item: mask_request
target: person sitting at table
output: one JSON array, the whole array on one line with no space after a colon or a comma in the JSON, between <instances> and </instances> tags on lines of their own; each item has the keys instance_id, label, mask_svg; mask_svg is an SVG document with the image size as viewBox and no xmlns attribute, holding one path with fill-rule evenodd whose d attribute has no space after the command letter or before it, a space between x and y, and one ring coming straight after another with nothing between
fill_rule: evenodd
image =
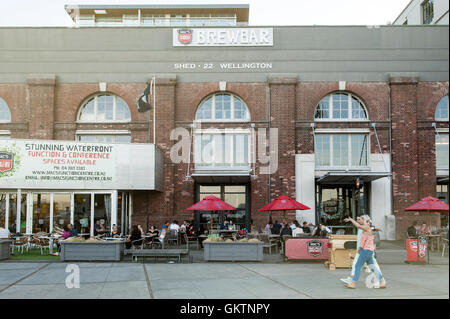
<instances>
[{"instance_id":1,"label":"person sitting at table","mask_svg":"<svg viewBox=\"0 0 450 319\"><path fill-rule=\"evenodd\" d=\"M303 222L303 224L302 228L303 232L307 234L311 234L311 230L307 223L308 222Z\"/></svg>"},{"instance_id":2,"label":"person sitting at table","mask_svg":"<svg viewBox=\"0 0 450 319\"><path fill-rule=\"evenodd\" d=\"M228 224L226 218L220 226L220 230L227 230L228 228Z\"/></svg>"},{"instance_id":3,"label":"person sitting at table","mask_svg":"<svg viewBox=\"0 0 450 319\"><path fill-rule=\"evenodd\" d=\"M105 230L104 226L100 223L100 220L97 220L94 226L94 236L96 236L99 234L97 233Z\"/></svg>"},{"instance_id":4,"label":"person sitting at table","mask_svg":"<svg viewBox=\"0 0 450 319\"><path fill-rule=\"evenodd\" d=\"M170 224L169 229L171 230L175 230L176 235L177 234L180 228L180 227L177 220L173 220L172 224Z\"/></svg>"},{"instance_id":5,"label":"person sitting at table","mask_svg":"<svg viewBox=\"0 0 450 319\"><path fill-rule=\"evenodd\" d=\"M78 231L74 228L72 224L69 223L67 226L69 230L71 233L71 237L77 237L78 235Z\"/></svg>"},{"instance_id":6,"label":"person sitting at table","mask_svg":"<svg viewBox=\"0 0 450 319\"><path fill-rule=\"evenodd\" d=\"M186 220L184 220L182 225L180 227L180 232L181 232L185 233L187 230L189 226L189 222Z\"/></svg>"},{"instance_id":7,"label":"person sitting at table","mask_svg":"<svg viewBox=\"0 0 450 319\"><path fill-rule=\"evenodd\" d=\"M234 225L232 220L229 220L228 226L227 226L229 230L236 230L236 226Z\"/></svg>"},{"instance_id":8,"label":"person sitting at table","mask_svg":"<svg viewBox=\"0 0 450 319\"><path fill-rule=\"evenodd\" d=\"M119 231L118 226L114 225L113 228L113 229L110 235L111 238L120 238L121 236Z\"/></svg>"},{"instance_id":9,"label":"person sitting at table","mask_svg":"<svg viewBox=\"0 0 450 319\"><path fill-rule=\"evenodd\" d=\"M407 229L407 233L410 238L413 238L417 237L417 233L418 227L417 228L418 222L416 221L414 221L412 225Z\"/></svg>"},{"instance_id":10,"label":"person sitting at table","mask_svg":"<svg viewBox=\"0 0 450 319\"><path fill-rule=\"evenodd\" d=\"M418 231L418 235L431 235L431 232L429 228L425 222L424 221Z\"/></svg>"},{"instance_id":11,"label":"person sitting at table","mask_svg":"<svg viewBox=\"0 0 450 319\"><path fill-rule=\"evenodd\" d=\"M140 231L141 231L141 235L144 236L145 234L145 232L142 226L143 225L138 224L137 226Z\"/></svg>"},{"instance_id":12,"label":"person sitting at table","mask_svg":"<svg viewBox=\"0 0 450 319\"><path fill-rule=\"evenodd\" d=\"M292 236L292 230L288 224L286 222L280 232L281 237L282 236L287 235Z\"/></svg>"},{"instance_id":13,"label":"person sitting at table","mask_svg":"<svg viewBox=\"0 0 450 319\"><path fill-rule=\"evenodd\" d=\"M187 235L190 240L194 239L195 237L195 228L193 224L191 224L187 230Z\"/></svg>"},{"instance_id":14,"label":"person sitting at table","mask_svg":"<svg viewBox=\"0 0 450 319\"><path fill-rule=\"evenodd\" d=\"M133 246L131 245L139 245L142 241L142 234L137 225L134 225L132 228L131 234L129 235L125 244L127 249L129 249Z\"/></svg>"},{"instance_id":15,"label":"person sitting at table","mask_svg":"<svg viewBox=\"0 0 450 319\"><path fill-rule=\"evenodd\" d=\"M161 230L161 232L164 228L168 229L170 224L169 221L167 221L162 225Z\"/></svg>"},{"instance_id":16,"label":"person sitting at table","mask_svg":"<svg viewBox=\"0 0 450 319\"><path fill-rule=\"evenodd\" d=\"M282 228L281 223L280 225L276 219L275 221L272 228L272 234L280 234L281 228Z\"/></svg>"},{"instance_id":17,"label":"person sitting at table","mask_svg":"<svg viewBox=\"0 0 450 319\"><path fill-rule=\"evenodd\" d=\"M314 230L313 229L312 236L321 237L326 237L328 233L328 232L326 228L323 224L318 224Z\"/></svg>"},{"instance_id":18,"label":"person sitting at table","mask_svg":"<svg viewBox=\"0 0 450 319\"><path fill-rule=\"evenodd\" d=\"M292 232L292 236L294 237L298 237L299 234L303 234L304 233L302 228L300 227L295 228Z\"/></svg>"}]
</instances>

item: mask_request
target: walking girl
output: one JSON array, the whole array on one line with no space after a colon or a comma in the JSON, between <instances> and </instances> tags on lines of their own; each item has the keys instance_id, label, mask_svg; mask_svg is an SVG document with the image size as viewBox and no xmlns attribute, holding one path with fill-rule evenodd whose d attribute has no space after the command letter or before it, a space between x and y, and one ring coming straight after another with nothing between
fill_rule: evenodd
<instances>
[{"instance_id":1,"label":"walking girl","mask_svg":"<svg viewBox=\"0 0 450 319\"><path fill-rule=\"evenodd\" d=\"M367 215L363 215L355 221L351 218L344 219L345 222L351 222L354 226L363 231L361 236L360 245L358 250L359 256L355 266L355 272L351 283L346 283L344 286L348 288L355 289L356 287L355 283L359 280L360 274L364 264L367 263L370 269L375 273L378 278L380 283L378 287L379 289L386 288L386 283L378 267L375 267L374 257L373 257L375 248L374 241L374 237L370 225L370 217Z\"/></svg>"}]
</instances>

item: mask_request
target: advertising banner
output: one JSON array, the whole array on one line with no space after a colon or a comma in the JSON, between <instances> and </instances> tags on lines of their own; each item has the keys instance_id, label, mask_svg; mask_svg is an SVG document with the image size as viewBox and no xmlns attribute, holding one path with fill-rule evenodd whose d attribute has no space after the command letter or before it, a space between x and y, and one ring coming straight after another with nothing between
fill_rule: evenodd
<instances>
[{"instance_id":1,"label":"advertising banner","mask_svg":"<svg viewBox=\"0 0 450 319\"><path fill-rule=\"evenodd\" d=\"M0 144L0 188L92 189L155 189L155 179L156 169L154 144L116 144L88 143L64 141L26 140L12 139L10 140L2 140Z\"/></svg>"}]
</instances>

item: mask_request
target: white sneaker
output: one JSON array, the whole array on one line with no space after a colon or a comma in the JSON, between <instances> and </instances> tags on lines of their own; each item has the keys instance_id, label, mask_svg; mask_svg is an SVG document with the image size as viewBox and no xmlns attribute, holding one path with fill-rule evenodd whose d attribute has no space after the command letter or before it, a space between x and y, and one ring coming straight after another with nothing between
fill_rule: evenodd
<instances>
[{"instance_id":1,"label":"white sneaker","mask_svg":"<svg viewBox=\"0 0 450 319\"><path fill-rule=\"evenodd\" d=\"M341 278L340 280L344 282L344 283L351 284L352 282L352 278L350 277L346 277L348 278Z\"/></svg>"}]
</instances>

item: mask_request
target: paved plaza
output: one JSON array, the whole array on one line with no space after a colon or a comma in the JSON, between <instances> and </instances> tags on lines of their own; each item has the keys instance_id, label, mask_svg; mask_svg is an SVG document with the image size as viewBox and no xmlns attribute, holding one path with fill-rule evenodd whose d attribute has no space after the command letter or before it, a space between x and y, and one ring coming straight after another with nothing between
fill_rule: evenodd
<instances>
[{"instance_id":1,"label":"paved plaza","mask_svg":"<svg viewBox=\"0 0 450 319\"><path fill-rule=\"evenodd\" d=\"M323 263L283 262L274 259L277 254L267 255L271 260L265 259L263 263L237 262L198 262L201 251L193 254L192 264L188 260L172 263L162 260L156 262L149 260L144 263L127 261L94 263L28 262L0 261L0 299L59 298L107 299L111 298L128 299L236 299L311 299L334 298L425 298L438 299L449 298L449 277L448 252L443 259L439 253L432 253L429 265L409 265L404 263L406 254L402 247L383 242L384 249L378 249L378 259L389 288L383 290L366 288L365 281L367 275L363 272L355 290L346 289L339 279L348 275L349 270L343 269L331 271L324 267ZM66 288L66 279L69 274L66 270L67 265L79 265L80 288Z\"/></svg>"}]
</instances>

